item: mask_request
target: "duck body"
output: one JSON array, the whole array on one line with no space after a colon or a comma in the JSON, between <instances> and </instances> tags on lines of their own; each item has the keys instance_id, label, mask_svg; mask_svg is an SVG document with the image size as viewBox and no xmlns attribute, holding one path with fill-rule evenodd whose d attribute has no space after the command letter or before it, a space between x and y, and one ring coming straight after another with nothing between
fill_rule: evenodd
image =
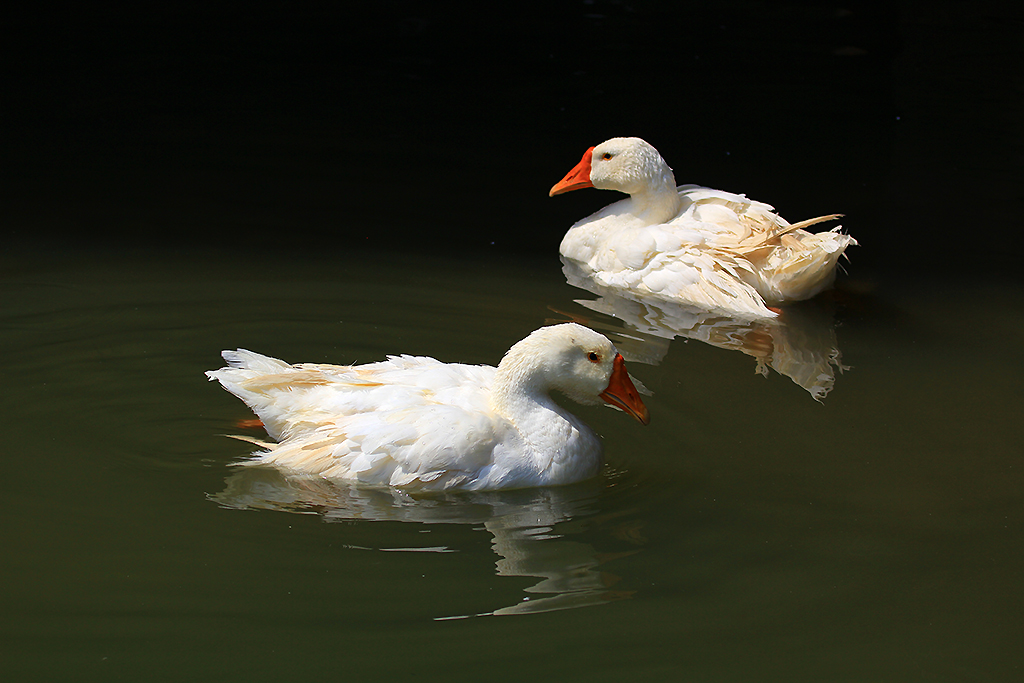
<instances>
[{"instance_id":1,"label":"duck body","mask_svg":"<svg viewBox=\"0 0 1024 683\"><path fill-rule=\"evenodd\" d=\"M838 259L855 240L837 229L815 234L802 229L839 216L823 216L792 225L777 214L771 206L739 195L694 185L677 186L671 169L654 148L640 138L615 138L587 151L579 164L549 192L553 195L587 187L618 190L631 195L606 207L571 226L559 248L562 256L573 261L600 285L751 317L775 317L769 305L811 298L833 284Z\"/></svg>"},{"instance_id":2,"label":"duck body","mask_svg":"<svg viewBox=\"0 0 1024 683\"><path fill-rule=\"evenodd\" d=\"M265 448L245 464L269 464L291 474L320 477L368 487L396 487L407 491L508 489L572 483L596 475L603 459L600 440L583 422L554 402L549 393L556 388L580 403L611 403L646 424L649 416L616 349L605 337L578 324L543 327L512 347L497 367L448 364L426 357L394 356L383 362L357 366L314 364L293 365L242 349L222 352L230 367L206 373L252 408L277 443L255 442Z\"/></svg>"}]
</instances>

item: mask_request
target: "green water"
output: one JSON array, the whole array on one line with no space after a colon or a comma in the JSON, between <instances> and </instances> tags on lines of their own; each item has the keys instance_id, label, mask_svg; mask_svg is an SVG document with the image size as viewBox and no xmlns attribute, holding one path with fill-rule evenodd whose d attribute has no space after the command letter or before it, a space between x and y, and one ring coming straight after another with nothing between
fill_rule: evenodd
<instances>
[{"instance_id":1,"label":"green water","mask_svg":"<svg viewBox=\"0 0 1024 683\"><path fill-rule=\"evenodd\" d=\"M1021 285L999 282L947 290L932 282L901 283L863 276L847 279L835 301L809 307L806 348L833 355L834 386L822 402L775 369L762 378L751 354L631 327L578 302L596 297L566 284L556 257L521 258L510 264L483 256L399 256L367 252L294 258L277 255L82 252L6 254L0 279L4 442L0 503L3 535L0 660L10 680L736 680L1010 680L1019 675L1023 564L1020 430ZM542 324L573 317L613 335L631 358L630 371L649 388L650 427L598 406L573 408L604 437L608 464L601 478L566 488L421 500L289 482L273 471L232 468L246 445L220 436L248 411L202 373L220 365L219 350L241 346L294 362L371 362L391 353L423 354L450 361L495 364L508 346ZM766 343L763 331L732 330L733 337Z\"/></svg>"}]
</instances>

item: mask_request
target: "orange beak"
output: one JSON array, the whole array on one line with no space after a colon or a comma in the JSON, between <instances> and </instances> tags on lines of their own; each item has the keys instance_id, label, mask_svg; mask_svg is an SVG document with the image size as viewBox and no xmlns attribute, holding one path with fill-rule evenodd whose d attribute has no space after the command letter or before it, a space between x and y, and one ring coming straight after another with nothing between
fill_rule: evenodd
<instances>
[{"instance_id":1,"label":"orange beak","mask_svg":"<svg viewBox=\"0 0 1024 683\"><path fill-rule=\"evenodd\" d=\"M574 190L594 187L590 179L592 154L594 147L592 147L587 150L582 159L563 179L553 186L548 195L553 196Z\"/></svg>"},{"instance_id":2,"label":"orange beak","mask_svg":"<svg viewBox=\"0 0 1024 683\"><path fill-rule=\"evenodd\" d=\"M649 424L650 420L648 409L642 401L626 370L624 360L621 354L617 354L613 362L613 370L607 389L599 395L601 399L610 404L621 409L644 425Z\"/></svg>"}]
</instances>

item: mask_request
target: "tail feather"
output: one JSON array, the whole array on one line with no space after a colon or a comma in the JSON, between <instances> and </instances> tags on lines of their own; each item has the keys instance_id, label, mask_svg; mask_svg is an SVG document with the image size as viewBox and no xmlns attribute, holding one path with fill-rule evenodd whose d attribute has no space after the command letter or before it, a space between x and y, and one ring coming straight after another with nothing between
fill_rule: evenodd
<instances>
[{"instance_id":1,"label":"tail feather","mask_svg":"<svg viewBox=\"0 0 1024 683\"><path fill-rule=\"evenodd\" d=\"M743 255L752 253L761 249L767 246L773 241L784 235L821 223L841 218L844 214L831 214L813 218L787 225L781 226L774 230L766 232L761 239L752 244L735 249L736 253Z\"/></svg>"},{"instance_id":2,"label":"tail feather","mask_svg":"<svg viewBox=\"0 0 1024 683\"><path fill-rule=\"evenodd\" d=\"M289 369L291 365L277 359L244 349L240 348L233 351L225 349L221 355L231 367L240 369L249 370L263 374L277 373Z\"/></svg>"},{"instance_id":3,"label":"tail feather","mask_svg":"<svg viewBox=\"0 0 1024 683\"><path fill-rule=\"evenodd\" d=\"M269 451L274 450L278 445L277 443L269 442L253 437L242 435L225 434L224 436L256 445Z\"/></svg>"}]
</instances>

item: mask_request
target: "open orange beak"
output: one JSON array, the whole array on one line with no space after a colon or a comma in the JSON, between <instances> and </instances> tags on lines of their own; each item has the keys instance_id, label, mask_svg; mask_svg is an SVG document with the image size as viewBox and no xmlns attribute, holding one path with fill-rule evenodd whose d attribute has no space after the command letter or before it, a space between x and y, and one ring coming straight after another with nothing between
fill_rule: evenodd
<instances>
[{"instance_id":1,"label":"open orange beak","mask_svg":"<svg viewBox=\"0 0 1024 683\"><path fill-rule=\"evenodd\" d=\"M649 411L642 401L626 370L624 360L621 354L617 354L613 362L613 371L607 388L598 396L604 401L622 410L636 419L644 426L650 423Z\"/></svg>"},{"instance_id":2,"label":"open orange beak","mask_svg":"<svg viewBox=\"0 0 1024 683\"><path fill-rule=\"evenodd\" d=\"M553 196L574 190L594 187L590 179L592 154L594 147L592 147L587 150L582 159L565 177L551 188L548 196Z\"/></svg>"}]
</instances>

